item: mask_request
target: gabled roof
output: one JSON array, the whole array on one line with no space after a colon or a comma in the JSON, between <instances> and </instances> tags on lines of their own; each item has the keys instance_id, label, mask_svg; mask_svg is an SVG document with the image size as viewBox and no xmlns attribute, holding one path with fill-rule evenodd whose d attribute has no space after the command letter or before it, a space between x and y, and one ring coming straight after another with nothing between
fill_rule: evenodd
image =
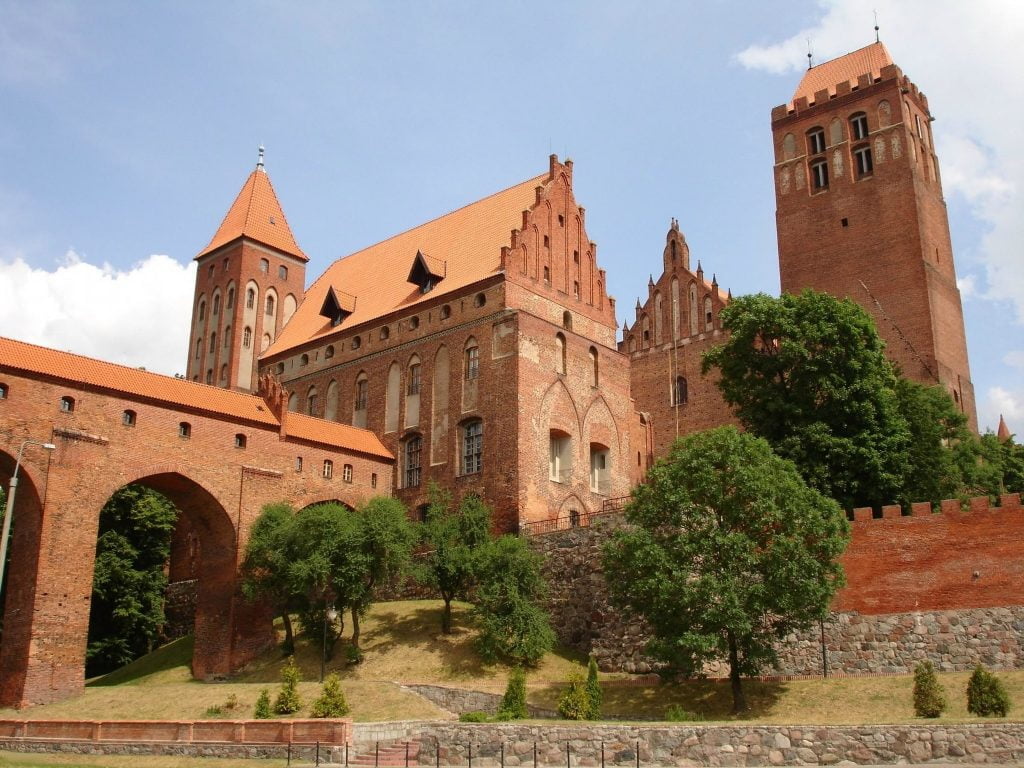
<instances>
[{"instance_id":1,"label":"gabled roof","mask_svg":"<svg viewBox=\"0 0 1024 768\"><path fill-rule=\"evenodd\" d=\"M281 424L261 397L189 381L0 337L0 370L16 371L60 379L76 384L112 391L128 396L160 402L167 405L255 423L277 430ZM341 448L390 459L394 456L385 448L377 436L370 431L290 412L287 416L288 436L336 448Z\"/></svg>"},{"instance_id":2,"label":"gabled roof","mask_svg":"<svg viewBox=\"0 0 1024 768\"><path fill-rule=\"evenodd\" d=\"M243 236L293 256L304 262L309 259L297 245L269 178L265 171L257 169L250 174L211 241L195 258L199 258Z\"/></svg>"},{"instance_id":3,"label":"gabled roof","mask_svg":"<svg viewBox=\"0 0 1024 768\"><path fill-rule=\"evenodd\" d=\"M333 322L335 318L339 318L339 322L349 315L355 310L356 302L356 298L342 291L337 290L333 286L329 286L326 292L319 314L323 317L327 318Z\"/></svg>"},{"instance_id":4,"label":"gabled roof","mask_svg":"<svg viewBox=\"0 0 1024 768\"><path fill-rule=\"evenodd\" d=\"M816 91L827 90L831 94L835 94L837 85L842 82L849 82L855 86L859 76L870 73L873 78L880 77L880 69L893 63L892 59L884 45L878 41L867 46L811 68L806 71L793 95L792 100L804 97L813 103Z\"/></svg>"},{"instance_id":5,"label":"gabled roof","mask_svg":"<svg viewBox=\"0 0 1024 768\"><path fill-rule=\"evenodd\" d=\"M440 295L453 293L500 271L501 248L510 244L512 230L522 226L522 213L536 203L536 188L548 182L549 176L545 173L459 209L334 262L307 291L303 302L263 357L269 357L342 328L351 327L425 300L433 301ZM432 270L444 261L444 280L426 295L407 281L411 261L417 253L430 254ZM319 313L331 287L356 297L355 311L336 328Z\"/></svg>"}]
</instances>

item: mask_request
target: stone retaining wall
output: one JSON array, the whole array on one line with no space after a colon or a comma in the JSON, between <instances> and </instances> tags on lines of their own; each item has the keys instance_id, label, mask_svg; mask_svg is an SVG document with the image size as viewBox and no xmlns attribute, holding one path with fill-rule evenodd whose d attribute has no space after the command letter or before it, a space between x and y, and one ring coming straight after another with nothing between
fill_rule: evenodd
<instances>
[{"instance_id":1,"label":"stone retaining wall","mask_svg":"<svg viewBox=\"0 0 1024 768\"><path fill-rule=\"evenodd\" d=\"M492 715L496 714L503 698L502 695L492 693L433 685L411 684L402 687L422 696L443 709L458 714L479 711ZM527 704L527 710L531 718L557 718L559 713Z\"/></svg>"},{"instance_id":2,"label":"stone retaining wall","mask_svg":"<svg viewBox=\"0 0 1024 768\"><path fill-rule=\"evenodd\" d=\"M824 626L824 643L830 673L853 674L908 673L922 659L930 659L941 671L967 670L980 662L993 669L1024 668L1024 606L1012 606L878 615L834 613ZM595 518L590 526L530 537L530 546L544 556L544 574L549 586L547 607L559 641L584 653L594 653L602 670L643 673L655 670L658 664L642 653L648 636L644 622L611 605L601 568L601 547L612 531L624 524L619 515ZM822 630L816 629L791 636L778 646L779 666L769 674L794 675L822 675ZM713 676L726 674L723 667L713 666L706 671Z\"/></svg>"}]
</instances>

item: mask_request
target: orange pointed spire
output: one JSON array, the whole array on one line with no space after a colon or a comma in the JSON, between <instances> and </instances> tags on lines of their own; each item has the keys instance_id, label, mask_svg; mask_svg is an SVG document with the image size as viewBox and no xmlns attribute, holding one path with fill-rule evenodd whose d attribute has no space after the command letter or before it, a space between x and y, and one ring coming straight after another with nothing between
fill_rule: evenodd
<instances>
[{"instance_id":1,"label":"orange pointed spire","mask_svg":"<svg viewBox=\"0 0 1024 768\"><path fill-rule=\"evenodd\" d=\"M997 433L998 442L1007 442L1012 436L1004 419L1001 413Z\"/></svg>"},{"instance_id":2,"label":"orange pointed spire","mask_svg":"<svg viewBox=\"0 0 1024 768\"><path fill-rule=\"evenodd\" d=\"M254 240L307 262L307 257L299 247L294 238L269 178L263 166L263 154L261 146L260 159L256 169L249 176L211 241L196 257L197 259L234 240L244 237Z\"/></svg>"}]
</instances>

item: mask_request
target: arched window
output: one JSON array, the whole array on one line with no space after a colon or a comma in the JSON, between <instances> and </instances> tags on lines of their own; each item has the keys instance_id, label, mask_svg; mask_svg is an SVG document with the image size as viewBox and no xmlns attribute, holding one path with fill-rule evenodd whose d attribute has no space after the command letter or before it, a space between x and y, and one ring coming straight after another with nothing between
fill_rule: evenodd
<instances>
[{"instance_id":1,"label":"arched window","mask_svg":"<svg viewBox=\"0 0 1024 768\"><path fill-rule=\"evenodd\" d=\"M191 437L191 427L190 423L184 421L179 423L178 433L179 437L183 439L187 439Z\"/></svg>"},{"instance_id":2,"label":"arched window","mask_svg":"<svg viewBox=\"0 0 1024 768\"><path fill-rule=\"evenodd\" d=\"M822 153L826 150L825 132L822 127L816 126L807 131L807 135L808 154L813 155Z\"/></svg>"},{"instance_id":3,"label":"arched window","mask_svg":"<svg viewBox=\"0 0 1024 768\"><path fill-rule=\"evenodd\" d=\"M297 412L299 401L297 392L293 392L289 395L288 406L288 412Z\"/></svg>"},{"instance_id":4,"label":"arched window","mask_svg":"<svg viewBox=\"0 0 1024 768\"><path fill-rule=\"evenodd\" d=\"M334 345L328 345L325 349L324 355L325 359L329 359L333 358L335 351Z\"/></svg>"},{"instance_id":5,"label":"arched window","mask_svg":"<svg viewBox=\"0 0 1024 768\"><path fill-rule=\"evenodd\" d=\"M294 464L294 471L297 473L301 473L303 469L303 458L300 456L296 456Z\"/></svg>"},{"instance_id":6,"label":"arched window","mask_svg":"<svg viewBox=\"0 0 1024 768\"><path fill-rule=\"evenodd\" d=\"M551 430L549 434L549 479L554 482L565 483L569 482L571 475L571 436L561 430Z\"/></svg>"},{"instance_id":7,"label":"arched window","mask_svg":"<svg viewBox=\"0 0 1024 768\"><path fill-rule=\"evenodd\" d=\"M212 313L215 316L219 314L220 308L220 294L215 294L213 298Z\"/></svg>"},{"instance_id":8,"label":"arched window","mask_svg":"<svg viewBox=\"0 0 1024 768\"><path fill-rule=\"evenodd\" d=\"M361 346L361 337L357 335L352 339L351 344L351 349L358 350Z\"/></svg>"},{"instance_id":9,"label":"arched window","mask_svg":"<svg viewBox=\"0 0 1024 768\"><path fill-rule=\"evenodd\" d=\"M261 258L259 264L259 269L261 273L266 274L269 272L269 259Z\"/></svg>"},{"instance_id":10,"label":"arched window","mask_svg":"<svg viewBox=\"0 0 1024 768\"><path fill-rule=\"evenodd\" d=\"M300 367L309 365L309 358L308 354L303 353L300 357L299 363Z\"/></svg>"},{"instance_id":11,"label":"arched window","mask_svg":"<svg viewBox=\"0 0 1024 768\"><path fill-rule=\"evenodd\" d=\"M247 289L246 298L246 308L251 309L255 307L256 290L251 287Z\"/></svg>"},{"instance_id":12,"label":"arched window","mask_svg":"<svg viewBox=\"0 0 1024 768\"><path fill-rule=\"evenodd\" d=\"M467 344L464 354L465 359L464 376L465 380L476 380L479 376L479 348L475 340L471 337Z\"/></svg>"},{"instance_id":13,"label":"arched window","mask_svg":"<svg viewBox=\"0 0 1024 768\"><path fill-rule=\"evenodd\" d=\"M409 362L407 374L407 395L411 396L420 394L421 384L421 365L418 356L413 355Z\"/></svg>"},{"instance_id":14,"label":"arched window","mask_svg":"<svg viewBox=\"0 0 1024 768\"><path fill-rule=\"evenodd\" d=\"M477 293L474 299L474 306L478 308L485 306L486 302L486 297L484 293Z\"/></svg>"},{"instance_id":15,"label":"arched window","mask_svg":"<svg viewBox=\"0 0 1024 768\"><path fill-rule=\"evenodd\" d=\"M275 300L273 295L267 295L265 303L265 314L272 316L274 315L275 307Z\"/></svg>"},{"instance_id":16,"label":"arched window","mask_svg":"<svg viewBox=\"0 0 1024 768\"><path fill-rule=\"evenodd\" d=\"M202 339L197 339L195 345L195 359L200 359L201 357Z\"/></svg>"},{"instance_id":17,"label":"arched window","mask_svg":"<svg viewBox=\"0 0 1024 768\"><path fill-rule=\"evenodd\" d=\"M783 149L783 160L790 160L796 157L796 141L794 136L792 133L788 133L784 136L782 145Z\"/></svg>"},{"instance_id":18,"label":"arched window","mask_svg":"<svg viewBox=\"0 0 1024 768\"><path fill-rule=\"evenodd\" d=\"M225 328L223 340L223 348L227 350L230 346L231 334L232 327L228 324Z\"/></svg>"},{"instance_id":19,"label":"arched window","mask_svg":"<svg viewBox=\"0 0 1024 768\"><path fill-rule=\"evenodd\" d=\"M122 416L122 422L123 426L130 427L135 427L137 419L137 415L135 411L131 410L124 410Z\"/></svg>"},{"instance_id":20,"label":"arched window","mask_svg":"<svg viewBox=\"0 0 1024 768\"><path fill-rule=\"evenodd\" d=\"M228 367L226 363L221 365L220 375L219 379L220 383L226 383L228 378Z\"/></svg>"},{"instance_id":21,"label":"arched window","mask_svg":"<svg viewBox=\"0 0 1024 768\"><path fill-rule=\"evenodd\" d=\"M474 420L464 424L462 430L462 449L461 454L463 475L478 473L482 470L482 440L483 436L482 421Z\"/></svg>"},{"instance_id":22,"label":"arched window","mask_svg":"<svg viewBox=\"0 0 1024 768\"><path fill-rule=\"evenodd\" d=\"M705 327L709 331L713 329L713 315L712 302L710 298L706 296L704 299Z\"/></svg>"},{"instance_id":23,"label":"arched window","mask_svg":"<svg viewBox=\"0 0 1024 768\"><path fill-rule=\"evenodd\" d=\"M283 280L287 280L288 276L288 271L287 267L283 265L279 265L278 273L279 279Z\"/></svg>"},{"instance_id":24,"label":"arched window","mask_svg":"<svg viewBox=\"0 0 1024 768\"><path fill-rule=\"evenodd\" d=\"M608 495L610 488L610 455L608 447L593 442L590 446L590 488L592 492Z\"/></svg>"},{"instance_id":25,"label":"arched window","mask_svg":"<svg viewBox=\"0 0 1024 768\"><path fill-rule=\"evenodd\" d=\"M234 447L237 449L242 449L246 448L247 442L247 436L241 433L237 433L234 438Z\"/></svg>"},{"instance_id":26,"label":"arched window","mask_svg":"<svg viewBox=\"0 0 1024 768\"><path fill-rule=\"evenodd\" d=\"M322 475L324 479L331 479L333 475L333 462L329 459L325 459L323 463Z\"/></svg>"},{"instance_id":27,"label":"arched window","mask_svg":"<svg viewBox=\"0 0 1024 768\"><path fill-rule=\"evenodd\" d=\"M206 370L205 384L213 384L213 369L211 368Z\"/></svg>"},{"instance_id":28,"label":"arched window","mask_svg":"<svg viewBox=\"0 0 1024 768\"><path fill-rule=\"evenodd\" d=\"M850 124L851 135L853 140L863 140L867 139L869 132L867 116L865 112L859 112L850 116L849 120Z\"/></svg>"},{"instance_id":29,"label":"arched window","mask_svg":"<svg viewBox=\"0 0 1024 768\"><path fill-rule=\"evenodd\" d=\"M563 329L571 331L572 329L572 315L568 310L563 313Z\"/></svg>"},{"instance_id":30,"label":"arched window","mask_svg":"<svg viewBox=\"0 0 1024 768\"><path fill-rule=\"evenodd\" d=\"M245 327L243 333L243 348L250 348L252 344L252 331L250 327Z\"/></svg>"},{"instance_id":31,"label":"arched window","mask_svg":"<svg viewBox=\"0 0 1024 768\"><path fill-rule=\"evenodd\" d=\"M385 326L380 329L379 334L379 340L385 340L389 339L390 334L390 330L388 326Z\"/></svg>"},{"instance_id":32,"label":"arched window","mask_svg":"<svg viewBox=\"0 0 1024 768\"><path fill-rule=\"evenodd\" d=\"M331 421L337 421L337 416L339 395L338 392L339 389L336 381L332 379L329 383L327 389L324 419Z\"/></svg>"},{"instance_id":33,"label":"arched window","mask_svg":"<svg viewBox=\"0 0 1024 768\"><path fill-rule=\"evenodd\" d=\"M366 372L359 372L355 385L353 418L352 425L358 427L365 428L367 421L368 393L368 378Z\"/></svg>"},{"instance_id":34,"label":"arched window","mask_svg":"<svg viewBox=\"0 0 1024 768\"><path fill-rule=\"evenodd\" d=\"M408 326L410 330L414 330L419 327L420 321L418 316L411 316L408 321Z\"/></svg>"},{"instance_id":35,"label":"arched window","mask_svg":"<svg viewBox=\"0 0 1024 768\"><path fill-rule=\"evenodd\" d=\"M687 379L682 376L677 376L674 381L672 396L672 404L676 406L685 404L688 400L688 386Z\"/></svg>"},{"instance_id":36,"label":"arched window","mask_svg":"<svg viewBox=\"0 0 1024 768\"><path fill-rule=\"evenodd\" d=\"M566 373L567 361L567 357L565 336L561 333L556 333L556 355L555 359L556 373L564 375Z\"/></svg>"},{"instance_id":37,"label":"arched window","mask_svg":"<svg viewBox=\"0 0 1024 768\"><path fill-rule=\"evenodd\" d=\"M404 487L408 488L413 487L419 487L421 480L421 469L422 439L420 435L412 435L406 440L403 451L404 467Z\"/></svg>"},{"instance_id":38,"label":"arched window","mask_svg":"<svg viewBox=\"0 0 1024 768\"><path fill-rule=\"evenodd\" d=\"M215 331L210 334L209 350L211 355L215 353L216 347L217 335Z\"/></svg>"},{"instance_id":39,"label":"arched window","mask_svg":"<svg viewBox=\"0 0 1024 768\"><path fill-rule=\"evenodd\" d=\"M229 309L233 308L234 304L234 298L235 290L233 286L228 288L227 295L226 304L226 308Z\"/></svg>"},{"instance_id":40,"label":"arched window","mask_svg":"<svg viewBox=\"0 0 1024 768\"><path fill-rule=\"evenodd\" d=\"M550 270L548 266L543 266L543 280L545 284L550 284Z\"/></svg>"},{"instance_id":41,"label":"arched window","mask_svg":"<svg viewBox=\"0 0 1024 768\"><path fill-rule=\"evenodd\" d=\"M654 343L661 346L664 320L663 310L664 306L662 296L660 292L656 292L654 304Z\"/></svg>"},{"instance_id":42,"label":"arched window","mask_svg":"<svg viewBox=\"0 0 1024 768\"><path fill-rule=\"evenodd\" d=\"M444 304L440 309L439 315L441 320L444 320L449 318L451 314L451 310L450 305Z\"/></svg>"},{"instance_id":43,"label":"arched window","mask_svg":"<svg viewBox=\"0 0 1024 768\"><path fill-rule=\"evenodd\" d=\"M343 464L343 481L347 483L353 483L353 465L349 464Z\"/></svg>"},{"instance_id":44,"label":"arched window","mask_svg":"<svg viewBox=\"0 0 1024 768\"><path fill-rule=\"evenodd\" d=\"M318 393L315 387L310 387L307 393L307 402L306 413L309 415L315 415L317 404Z\"/></svg>"},{"instance_id":45,"label":"arched window","mask_svg":"<svg viewBox=\"0 0 1024 768\"><path fill-rule=\"evenodd\" d=\"M60 409L62 412L69 413L73 412L75 408L75 398L68 396L63 396L60 400Z\"/></svg>"},{"instance_id":46,"label":"arched window","mask_svg":"<svg viewBox=\"0 0 1024 768\"><path fill-rule=\"evenodd\" d=\"M599 364L598 353L595 347L591 346L589 352L592 371L592 386L596 387L599 386Z\"/></svg>"}]
</instances>

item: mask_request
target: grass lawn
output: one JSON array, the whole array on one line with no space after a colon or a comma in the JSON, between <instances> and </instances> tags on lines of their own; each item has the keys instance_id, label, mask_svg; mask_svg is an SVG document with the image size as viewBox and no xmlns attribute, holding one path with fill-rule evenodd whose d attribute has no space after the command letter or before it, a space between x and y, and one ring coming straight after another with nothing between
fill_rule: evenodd
<instances>
[{"instance_id":1,"label":"grass lawn","mask_svg":"<svg viewBox=\"0 0 1024 768\"><path fill-rule=\"evenodd\" d=\"M339 674L355 721L447 718L452 716L401 687L401 683L432 683L501 693L509 672L508 666L483 664L473 648L474 634L468 604L454 605L455 633L445 636L440 631L441 601L411 601L376 604L363 622L363 663L346 666L344 648L351 630L338 643L326 668ZM285 660L278 649L268 651L228 681L207 683L191 680L189 665L193 647L188 637L168 645L126 667L89 683L82 695L54 704L20 711L0 709L0 717L49 718L162 719L214 717L251 718L255 701L264 687L275 697ZM817 679L775 683L746 681L744 685L751 710L741 721L814 724L890 723L914 721L911 698L912 677L908 676ZM659 685L632 685L625 674L604 675L604 715L618 719L660 719L672 703L699 714L706 722L733 721L728 681L697 681ZM576 653L556 649L528 674L528 697L531 704L554 710L571 668L584 660ZM315 643L298 638L295 657L305 681L299 685L304 707L296 716L305 717L319 692L320 651ZM966 712L966 684L969 672L940 674L950 706L942 721L974 721ZM997 673L1009 690L1012 706L1010 717L1024 718L1024 670ZM3 755L0 765L63 765L59 763L8 763ZM226 706L232 698L238 702L232 709Z\"/></svg>"}]
</instances>

